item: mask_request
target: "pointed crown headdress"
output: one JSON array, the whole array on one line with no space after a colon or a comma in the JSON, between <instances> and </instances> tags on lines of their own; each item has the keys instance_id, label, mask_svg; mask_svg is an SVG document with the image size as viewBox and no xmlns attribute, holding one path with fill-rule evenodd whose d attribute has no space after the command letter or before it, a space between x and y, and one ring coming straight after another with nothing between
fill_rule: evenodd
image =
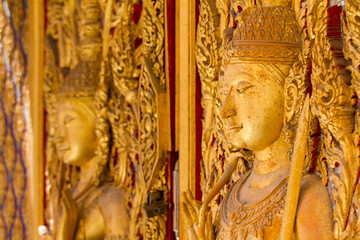
<instances>
[{"instance_id":1,"label":"pointed crown headdress","mask_svg":"<svg viewBox=\"0 0 360 240\"><path fill-rule=\"evenodd\" d=\"M232 39L224 48L224 62L242 61L281 62L293 62L296 60L301 48L299 29L296 19L295 12L291 7L291 1L287 0L269 1L257 1L256 5L247 3L241 0L234 0L232 4L234 9L245 9L235 18L238 22L237 26L232 35Z\"/></svg>"},{"instance_id":2,"label":"pointed crown headdress","mask_svg":"<svg viewBox=\"0 0 360 240\"><path fill-rule=\"evenodd\" d=\"M101 24L101 17L99 9L99 5L97 0L81 0L79 6L78 12L79 16L78 27L79 36L78 37L78 45L77 47L80 60L76 66L70 70L69 74L64 79L60 87L57 92L57 95L64 98L73 97L94 97L99 81L99 75L101 68L101 55L102 47Z\"/></svg>"}]
</instances>

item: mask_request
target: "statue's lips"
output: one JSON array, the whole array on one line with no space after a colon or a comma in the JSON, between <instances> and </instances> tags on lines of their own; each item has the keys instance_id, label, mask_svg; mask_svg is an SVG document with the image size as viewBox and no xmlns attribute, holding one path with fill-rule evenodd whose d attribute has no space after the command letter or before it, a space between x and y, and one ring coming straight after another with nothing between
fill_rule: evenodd
<instances>
[{"instance_id":1,"label":"statue's lips","mask_svg":"<svg viewBox=\"0 0 360 240\"><path fill-rule=\"evenodd\" d=\"M230 127L226 130L225 131L226 135L234 135L238 133L243 129L243 125L241 124L237 126L234 126Z\"/></svg>"},{"instance_id":2,"label":"statue's lips","mask_svg":"<svg viewBox=\"0 0 360 240\"><path fill-rule=\"evenodd\" d=\"M61 147L57 150L60 152L64 152L70 150L70 147Z\"/></svg>"}]
</instances>

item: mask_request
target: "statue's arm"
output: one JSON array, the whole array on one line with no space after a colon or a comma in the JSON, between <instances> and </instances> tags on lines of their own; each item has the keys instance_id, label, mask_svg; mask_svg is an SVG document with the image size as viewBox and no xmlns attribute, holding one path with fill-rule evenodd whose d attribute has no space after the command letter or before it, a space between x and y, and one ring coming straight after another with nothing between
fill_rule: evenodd
<instances>
[{"instance_id":1,"label":"statue's arm","mask_svg":"<svg viewBox=\"0 0 360 240\"><path fill-rule=\"evenodd\" d=\"M313 175L309 175L304 178L301 184L300 194L299 199L297 212L296 216L295 229L296 239L303 240L317 239L318 240L329 240L334 239L333 230L333 223L332 206L328 192L326 188L322 183L319 177Z\"/></svg>"},{"instance_id":2,"label":"statue's arm","mask_svg":"<svg viewBox=\"0 0 360 240\"><path fill-rule=\"evenodd\" d=\"M129 215L127 211L125 199L123 193L121 189L114 187L110 187L106 192L100 200L100 204L102 212L105 222L105 239L129 239L128 232L129 234Z\"/></svg>"}]
</instances>

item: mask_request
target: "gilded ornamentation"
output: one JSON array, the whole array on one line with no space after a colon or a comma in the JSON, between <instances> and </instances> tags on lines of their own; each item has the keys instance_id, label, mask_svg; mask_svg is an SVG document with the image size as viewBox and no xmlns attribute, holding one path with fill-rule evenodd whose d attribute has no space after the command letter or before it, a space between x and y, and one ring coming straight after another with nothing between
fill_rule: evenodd
<instances>
[{"instance_id":1,"label":"gilded ornamentation","mask_svg":"<svg viewBox=\"0 0 360 240\"><path fill-rule=\"evenodd\" d=\"M216 108L216 100L218 96L216 93L218 82L218 71L219 73L221 63L220 52L221 41L219 28L221 23L225 24L223 16L218 13L217 7L214 1L200 1L200 9L199 22L197 30L197 35L196 54L197 62L201 83L202 98L201 103L204 110L203 135L202 154L204 167L202 175L202 189L206 191L211 188L217 180L214 171L223 171L223 166L214 159L219 155L224 155L225 153L222 147L222 141L212 141L212 139L217 138L218 134L217 129L222 122L217 118L212 115ZM227 7L224 1L217 2L221 7L224 15ZM212 203L215 209L219 206L214 200Z\"/></svg>"},{"instance_id":2,"label":"gilded ornamentation","mask_svg":"<svg viewBox=\"0 0 360 240\"><path fill-rule=\"evenodd\" d=\"M119 5L114 7L115 12L121 13L119 17L112 19L115 24L114 36L111 43L112 51L110 59L112 67L112 73L114 89L111 93L110 106L110 118L114 131L114 142L120 163L117 167L127 166L127 174L122 168L117 171L119 179L124 179L126 188L128 192L128 200L131 205L130 210L131 225L130 230L130 236L133 240L143 236L147 239L164 239L166 235L166 218L164 214L148 218L143 208L148 194L154 191L166 191L166 183L164 162L166 157L164 149L168 146L164 141L168 130L165 126L167 117L158 107L160 103L166 103L165 94L166 85L164 63L164 1L145 1L141 5L135 1L126 1ZM141 16L134 15L139 7L142 7Z\"/></svg>"},{"instance_id":3,"label":"gilded ornamentation","mask_svg":"<svg viewBox=\"0 0 360 240\"><path fill-rule=\"evenodd\" d=\"M335 227L335 237L339 239L344 231L350 208L353 197L354 188L357 180L357 174L359 165L355 157L355 139L353 139L354 126L354 109L353 89L350 88L351 80L349 73L345 68L347 64L342 54L342 40L340 37L340 12L333 16L328 13L336 11L341 12L341 8L336 6L330 7L326 5L326 2L319 2L313 5L311 15L318 20L313 21L309 28L311 36L314 40L312 51L312 55L317 57L312 57L312 73L311 77L313 89L312 105L314 106L313 110L318 118L321 126L324 132L325 144L325 155L327 162L331 168L336 168L336 164L340 165L342 173L329 169L328 171L334 184L337 189L333 194L333 199L336 204L334 213Z\"/></svg>"},{"instance_id":4,"label":"gilded ornamentation","mask_svg":"<svg viewBox=\"0 0 360 240\"><path fill-rule=\"evenodd\" d=\"M142 46L143 54L142 71L140 77L138 94L139 98L138 102L139 110L139 134L140 154L139 158L140 166L139 182L143 189L141 199L145 200L147 195L155 191L167 191L166 185L165 166L169 141L169 127L168 121L169 117L168 112L166 89L164 54L165 39L164 16L164 1L143 1L143 15ZM163 213L148 219L144 218L143 226L145 226L144 235L146 239L166 239L166 232L165 228L167 215Z\"/></svg>"},{"instance_id":5,"label":"gilded ornamentation","mask_svg":"<svg viewBox=\"0 0 360 240\"><path fill-rule=\"evenodd\" d=\"M159 79L161 87L165 89L166 85L165 79L164 64L164 48L165 44L164 15L164 4L165 4L163 0L150 1L146 0L148 1L144 1L144 14L143 19L144 23L143 32L143 53L146 59L149 59L149 61L152 65L152 71L155 77Z\"/></svg>"},{"instance_id":6,"label":"gilded ornamentation","mask_svg":"<svg viewBox=\"0 0 360 240\"><path fill-rule=\"evenodd\" d=\"M92 222L92 217L96 215L96 211L106 194L102 188L103 184L102 180L105 175L113 182L110 188L120 188L123 196L107 203L125 207L127 214L117 216L130 219L126 239L166 239L166 214L162 213L153 217L148 217L144 207L149 194L160 191L166 199L167 193L166 167L167 149L169 136L167 98L165 72L165 32L164 1L140 1L134 0L120 1L112 0L104 1L90 0L83 2L54 0L48 2L49 27L48 32L49 40L46 83L46 100L48 113L54 114L54 98L55 92L64 96L77 97L78 102L96 89L95 102L97 145L96 154L99 158L95 184L89 191L93 194L76 203L84 207L78 214L78 228L74 230L79 238L83 229ZM64 170L56 174L52 169L58 165L57 156L51 155L55 161L48 161L49 170L53 175L48 178L49 202L51 206L62 184L76 187L83 174L78 172L76 168L71 168L61 165ZM48 153L54 153L53 140L49 130L47 141L48 147L53 149ZM68 84L69 80L78 85L73 93L71 88L57 87ZM90 84L90 80L94 80L94 90L82 85ZM122 236L106 236L106 239L122 239ZM95 64L83 70L77 69L86 64ZM48 211L55 213L57 208L56 197L53 209ZM50 127L55 125L52 121L56 118L52 117L48 119ZM94 78L96 72L100 72L98 79ZM48 215L55 220L60 217ZM96 61L102 56L101 64ZM99 228L101 233L101 223L97 222ZM92 203L87 199L93 199ZM54 224L59 228L58 223ZM82 84L82 79L86 79Z\"/></svg>"},{"instance_id":7,"label":"gilded ornamentation","mask_svg":"<svg viewBox=\"0 0 360 240\"><path fill-rule=\"evenodd\" d=\"M229 22L233 21L232 20L232 15L230 18L228 17L230 12L230 0L220 0L216 1L216 8L220 15L220 33L222 33L225 29L229 27ZM209 3L211 4L210 1Z\"/></svg>"},{"instance_id":8,"label":"gilded ornamentation","mask_svg":"<svg viewBox=\"0 0 360 240\"><path fill-rule=\"evenodd\" d=\"M351 73L351 85L356 93L359 97L359 81L360 77L359 73L359 62L360 56L358 47L359 45L358 37L360 33L358 20L360 12L359 11L359 3L355 1L346 1L345 6L345 14L342 14L343 20L343 27L345 44L343 48L343 52L346 59L351 61L347 66L347 68ZM340 217L349 211L346 229L341 236L340 239L355 239L359 234L360 224L357 212L360 206L359 203L360 199L359 190L360 189L358 183L355 187L355 192L353 193L346 192L348 196L354 194L352 203L350 203L350 200L345 202L342 206L349 207L348 204L351 204L350 211L346 207L344 211L338 211ZM356 119L355 130L353 134L353 139L355 147L355 155L354 164L348 163L348 167L355 167L359 168L359 147L357 143L359 142L359 112L357 109L356 114ZM354 176L344 176L345 181L349 181L350 183L354 180ZM358 170L350 169L348 170L353 174L358 174ZM348 185L351 190L355 186ZM339 225L342 227L345 225Z\"/></svg>"},{"instance_id":9,"label":"gilded ornamentation","mask_svg":"<svg viewBox=\"0 0 360 240\"><path fill-rule=\"evenodd\" d=\"M359 40L360 31L358 17L359 19L359 4L357 1L347 0L345 6L345 11L346 15L344 17L344 37L345 43L344 50L344 54L346 58L351 60L351 64L347 67L350 71L352 75L352 84L359 97L359 85L360 73L359 67L360 63L359 51L358 47L360 45Z\"/></svg>"},{"instance_id":10,"label":"gilded ornamentation","mask_svg":"<svg viewBox=\"0 0 360 240\"><path fill-rule=\"evenodd\" d=\"M254 206L248 207L244 207L244 204L239 201L238 197L245 179L248 177L250 172L247 172L229 191L229 193L224 200L226 203L222 209L220 216L222 224L218 228L219 239L247 239L249 232L256 232L261 236L265 227L269 226L283 210L285 203L285 196L287 188L287 179L284 179L268 197ZM226 214L230 211L230 215Z\"/></svg>"},{"instance_id":11,"label":"gilded ornamentation","mask_svg":"<svg viewBox=\"0 0 360 240\"><path fill-rule=\"evenodd\" d=\"M141 116L140 117L140 141L141 149L147 149L147 151L144 151L140 157L140 161L143 171L145 185L149 188L152 180L153 172L156 164L158 151L157 134L157 111L156 94L152 85L151 78L149 71L146 67L144 67L140 82L140 90L139 97L140 101L139 103Z\"/></svg>"},{"instance_id":12,"label":"gilded ornamentation","mask_svg":"<svg viewBox=\"0 0 360 240\"><path fill-rule=\"evenodd\" d=\"M118 185L123 186L126 192L126 198L127 204L130 214L130 228L129 239L137 239L140 212L142 211L143 199L137 197L141 194L140 184L137 184L136 170L139 165L138 118L138 95L137 93L138 89L141 61L142 58L141 45L136 46L136 41L141 39L141 23L140 19L133 20L132 16L134 7L141 7L141 4L131 1L126 1L122 3L115 3L113 7L114 16L111 18L114 34L110 44L112 50L110 53L110 58L113 88L110 93L109 108L109 118L113 132L113 149L116 153L116 157L111 165L115 180Z\"/></svg>"},{"instance_id":13,"label":"gilded ornamentation","mask_svg":"<svg viewBox=\"0 0 360 240\"><path fill-rule=\"evenodd\" d=\"M347 63L342 53L354 63L358 61L356 43L357 29L355 3L351 1L346 7L351 15L342 13L342 8L326 1L301 2L297 1L231 1L228 19L233 19L235 23L228 23L229 28L224 30L222 47L214 47L216 42L213 33L223 29L223 24L212 20L218 18L225 19L223 7L218 1L201 1L197 41L197 58L203 93L202 103L204 111L204 128L203 141L203 158L205 170L202 174L204 195L202 203L193 199L191 192L184 192L182 210L188 221L190 239L290 239L294 237L304 239L320 238L329 239L351 239L359 231L356 225L358 160L358 133L354 116L356 108L356 79L357 65ZM342 39L340 24L341 14L344 20L345 46ZM214 64L214 53L222 57L222 66ZM319 231L308 234L316 223ZM311 93L310 108L306 99L307 93ZM313 174L314 170L322 175L322 181ZM281 87L282 94L277 96L276 85ZM316 199L310 196L311 191L317 195ZM267 121L272 121L271 127L266 127ZM346 68L352 71L353 80ZM265 83L267 90L260 90ZM203 83L214 81L213 85ZM268 99L267 92L273 92ZM271 158L264 157L263 151ZM272 107L266 106L273 101ZM204 46L204 42L213 43ZM213 94L204 94L213 90ZM247 174L241 174L248 168ZM211 9L207 6L217 6Z\"/></svg>"}]
</instances>

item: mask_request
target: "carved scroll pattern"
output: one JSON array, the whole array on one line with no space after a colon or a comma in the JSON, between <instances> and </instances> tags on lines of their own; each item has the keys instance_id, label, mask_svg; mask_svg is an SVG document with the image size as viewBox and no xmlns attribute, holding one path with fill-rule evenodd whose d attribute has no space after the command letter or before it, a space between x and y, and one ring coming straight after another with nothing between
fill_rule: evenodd
<instances>
[{"instance_id":1,"label":"carved scroll pattern","mask_svg":"<svg viewBox=\"0 0 360 240\"><path fill-rule=\"evenodd\" d=\"M144 60L142 66L142 72L140 81L139 96L140 120L140 142L142 151L145 153L141 162L144 173L144 179L147 185L147 189L149 190L153 175L153 172L159 152L158 147L158 116L159 107L157 103L157 95L165 91L164 54L164 27L163 4L156 0L155 5L150 2L145 5L144 13L143 46ZM156 18L156 8L161 14Z\"/></svg>"},{"instance_id":2,"label":"carved scroll pattern","mask_svg":"<svg viewBox=\"0 0 360 240\"><path fill-rule=\"evenodd\" d=\"M359 48L360 44L360 31L359 27L360 17L360 13L359 9L360 7L360 3L356 1L352 0L347 0L345 7L346 15L344 21L344 40L345 38L344 54L346 58L351 60L351 64L347 67L351 71L352 77L352 83L358 96L360 95L360 67L359 69L360 63L360 52Z\"/></svg>"},{"instance_id":3,"label":"carved scroll pattern","mask_svg":"<svg viewBox=\"0 0 360 240\"><path fill-rule=\"evenodd\" d=\"M351 73L351 84L355 91L357 96L360 96L360 50L360 29L359 27L360 11L359 12L360 6L358 1L347 0L345 6L345 14L343 14L343 26L345 45L343 50L345 58L351 61L347 67L347 68ZM360 233L360 222L359 218L360 200L360 186L358 183L355 188L354 198L352 204L349 215L347 227L342 236L342 239L347 239L356 238ZM356 148L355 151L355 160L358 164L360 156L359 141L359 111L357 108L356 117L356 121L354 134L354 140ZM355 170L359 171L358 169Z\"/></svg>"},{"instance_id":4,"label":"carved scroll pattern","mask_svg":"<svg viewBox=\"0 0 360 240\"><path fill-rule=\"evenodd\" d=\"M146 190L144 193L143 199L145 200L146 194L158 190L166 192L166 177L165 173L166 145L164 141L164 130L168 127L164 120L167 116L166 109L167 109L165 96L166 90L164 54L165 48L164 7L164 0L157 1L144 1L143 30L143 49L144 59L142 65L142 71L140 79L139 94L139 126L140 156L140 164L142 177L141 182L143 182ZM144 226L143 230L145 239L166 239L166 214L162 214L148 219L144 218Z\"/></svg>"},{"instance_id":5,"label":"carved scroll pattern","mask_svg":"<svg viewBox=\"0 0 360 240\"><path fill-rule=\"evenodd\" d=\"M224 161L218 161L218 151L221 151L220 143L216 136L216 125L214 117L215 102L216 96L216 91L218 83L218 74L220 69L221 61L219 50L221 44L220 31L220 16L215 1L200 1L200 9L199 22L197 28L196 51L196 57L198 69L200 77L201 85L202 98L201 102L204 113L202 140L202 162L203 166L201 174L201 188L204 194L211 188L217 179L213 172L220 169L220 173L216 176L220 176L223 169ZM211 207L214 212L218 207L218 203L212 200Z\"/></svg>"},{"instance_id":6,"label":"carved scroll pattern","mask_svg":"<svg viewBox=\"0 0 360 240\"><path fill-rule=\"evenodd\" d=\"M164 135L168 125L164 121L168 116L166 111L167 107L167 101L165 97L166 89L164 54L165 47L164 10L164 0L156 1L143 1L143 28L142 32L144 60L143 60L139 86L139 131L140 153L140 172L139 179L142 184L142 194L143 204L145 201L146 195L153 191L160 190L166 192L166 185L165 164L167 144ZM143 228L140 227L141 231L146 239L166 239L166 214L162 214L151 218L143 218ZM145 211L142 215L146 216Z\"/></svg>"},{"instance_id":7,"label":"carved scroll pattern","mask_svg":"<svg viewBox=\"0 0 360 240\"><path fill-rule=\"evenodd\" d=\"M321 1L312 6L310 16L310 31L313 38L312 57L312 73L311 80L313 89L312 104L314 113L318 118L323 133L324 151L321 157L324 157L327 165L327 171L324 164L320 166L325 182L329 181L329 186L335 206L334 213L335 227L334 231L336 239L347 239L347 234L342 234L345 230L350 209L353 198L353 194L357 179L357 175L359 164L358 159L354 158L357 145L356 137L357 133L353 134L355 125L354 121L355 103L353 98L354 94L351 85L351 80L349 72L345 68L347 64L342 53L342 42L340 26L340 19L341 7L335 6L329 7L326 1ZM327 179L326 170L330 177Z\"/></svg>"},{"instance_id":8,"label":"carved scroll pattern","mask_svg":"<svg viewBox=\"0 0 360 240\"><path fill-rule=\"evenodd\" d=\"M142 5L130 0L117 4L116 2L113 8L114 16L112 16L112 22L114 34L110 43L112 50L110 54L110 58L112 77L109 105L109 118L112 128L114 141L113 152L114 159L110 162L116 183L126 191L127 204L130 215L130 239L135 239L139 238L138 233L139 215L142 210L143 200L141 196L142 185L138 183L137 178L136 171L139 167L139 154L138 127L138 89L140 69L139 69L142 62L141 45L135 46L136 40L141 40L141 26L137 18L135 22L133 19L135 8L140 9Z\"/></svg>"},{"instance_id":9,"label":"carved scroll pattern","mask_svg":"<svg viewBox=\"0 0 360 240\"><path fill-rule=\"evenodd\" d=\"M110 102L111 109L110 118L114 131L114 142L120 162L128 160L127 173L123 173L119 164L118 178L125 180L125 187L128 191L129 207L131 218L131 225L130 234L132 239L166 239L166 216L162 215L148 218L143 208L148 193L157 190L166 191L166 184L164 160L165 160L164 150L166 146L162 140L164 134L160 127L166 128L162 123L162 119L167 117L165 112L159 107L161 102L163 107L166 86L164 66L164 1L144 1L142 6L135 1L125 1L118 7L114 8L115 12L121 12L121 16L112 20L116 24L112 44L112 54L111 59L114 89ZM142 7L141 17L134 22L134 12Z\"/></svg>"},{"instance_id":10,"label":"carved scroll pattern","mask_svg":"<svg viewBox=\"0 0 360 240\"><path fill-rule=\"evenodd\" d=\"M229 24L230 5L228 1L218 1L206 0L200 2L200 9L199 22L197 27L196 50L196 57L198 69L200 77L202 97L201 104L204 112L202 142L202 156L201 189L205 198L207 192L211 189L223 173L227 151L226 142L222 131L222 122L219 115L223 96L222 95L221 86L219 86L219 77L221 78L221 72L222 51L221 44L228 42L226 33L235 30L231 27L227 28ZM210 204L215 219L216 213L222 198L226 195L228 188L223 188ZM239 169L232 177L232 181L238 180L245 166L242 161L239 161ZM224 39L222 36L222 31L224 31Z\"/></svg>"},{"instance_id":11,"label":"carved scroll pattern","mask_svg":"<svg viewBox=\"0 0 360 240\"><path fill-rule=\"evenodd\" d=\"M141 75L139 101L140 109L140 143L142 151L140 158L144 176L144 180L146 185L149 189L152 179L153 170L155 166L158 153L158 146L157 137L158 139L157 124L158 119L157 113L157 109L156 94L154 89L151 83L149 71L145 66Z\"/></svg>"},{"instance_id":12,"label":"carved scroll pattern","mask_svg":"<svg viewBox=\"0 0 360 240\"><path fill-rule=\"evenodd\" d=\"M229 23L232 19L233 18L229 17L230 9L230 0L220 0L216 1L216 6L220 15L220 25L219 32L222 33L223 33L225 29L229 27ZM221 37L224 35L220 34Z\"/></svg>"},{"instance_id":13,"label":"carved scroll pattern","mask_svg":"<svg viewBox=\"0 0 360 240\"><path fill-rule=\"evenodd\" d=\"M0 78L0 239L27 239L29 235L29 227L28 217L31 212L25 208L28 197L28 168L27 157L29 153L31 133L29 84L27 74L28 61L25 50L26 45L24 41L28 30L27 24L28 18L28 7L23 1L1 1L0 6L0 69L1 73Z\"/></svg>"},{"instance_id":14,"label":"carved scroll pattern","mask_svg":"<svg viewBox=\"0 0 360 240\"><path fill-rule=\"evenodd\" d=\"M151 69L154 76L158 78L161 86L165 89L166 85L165 79L164 64L164 57L165 45L164 38L165 34L164 23L164 4L165 4L163 0L152 1L146 0L148 1L144 1L144 11L143 28L143 54L149 61L152 65Z\"/></svg>"}]
</instances>

